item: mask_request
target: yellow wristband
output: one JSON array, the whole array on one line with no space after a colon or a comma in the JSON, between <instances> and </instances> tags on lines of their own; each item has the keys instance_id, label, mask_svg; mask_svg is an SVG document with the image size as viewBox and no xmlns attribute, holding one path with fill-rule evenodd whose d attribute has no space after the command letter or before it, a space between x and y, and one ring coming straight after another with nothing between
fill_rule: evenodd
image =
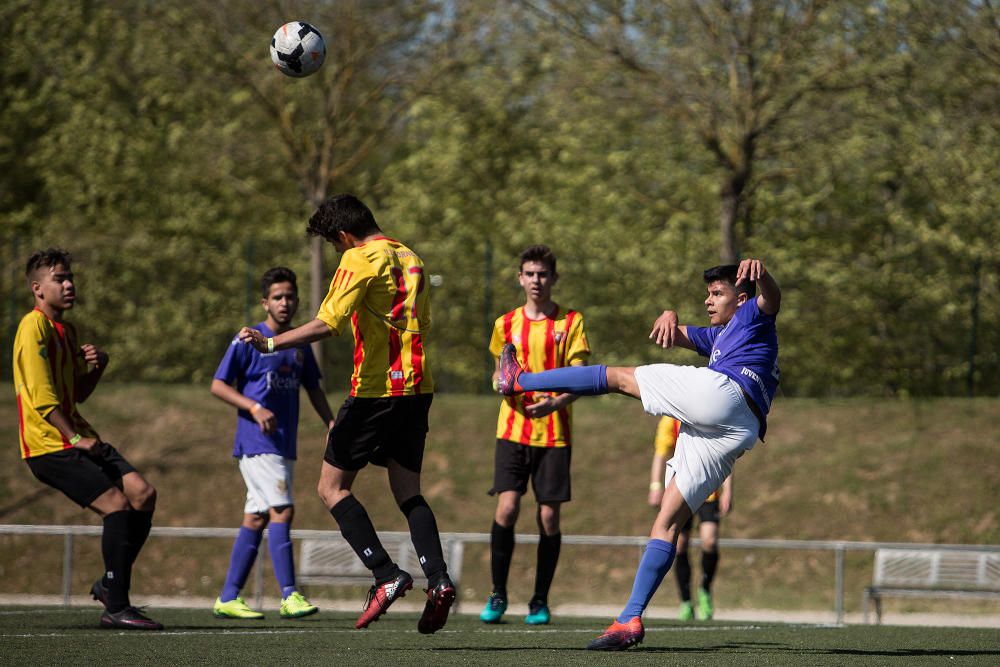
<instances>
[{"instance_id":1,"label":"yellow wristband","mask_svg":"<svg viewBox=\"0 0 1000 667\"><path fill-rule=\"evenodd\" d=\"M75 435L71 437L68 441L71 446L75 446L82 438L82 434L76 433Z\"/></svg>"},{"instance_id":2,"label":"yellow wristband","mask_svg":"<svg viewBox=\"0 0 1000 667\"><path fill-rule=\"evenodd\" d=\"M266 339L267 345L267 352L272 354L275 350L275 345L273 336Z\"/></svg>"},{"instance_id":3,"label":"yellow wristband","mask_svg":"<svg viewBox=\"0 0 1000 667\"><path fill-rule=\"evenodd\" d=\"M653 491L656 490L660 490L664 488L664 484L661 482L651 482L649 485L649 490Z\"/></svg>"}]
</instances>

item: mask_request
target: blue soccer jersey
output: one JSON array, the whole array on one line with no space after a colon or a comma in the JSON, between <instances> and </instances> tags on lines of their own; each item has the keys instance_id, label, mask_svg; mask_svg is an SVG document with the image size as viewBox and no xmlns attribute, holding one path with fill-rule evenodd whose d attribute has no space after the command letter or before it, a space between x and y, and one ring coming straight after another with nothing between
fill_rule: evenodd
<instances>
[{"instance_id":1,"label":"blue soccer jersey","mask_svg":"<svg viewBox=\"0 0 1000 667\"><path fill-rule=\"evenodd\" d=\"M308 345L267 353L260 353L250 345L241 343L237 337L233 339L213 378L231 385L235 382L238 391L274 413L278 427L270 434L263 434L249 411L239 410L233 452L234 457L250 456L267 453L277 454L289 459L296 459L296 452L300 385L309 390L319 386L320 373L311 349ZM268 338L275 335L264 322L252 327Z\"/></svg>"},{"instance_id":2,"label":"blue soccer jersey","mask_svg":"<svg viewBox=\"0 0 1000 667\"><path fill-rule=\"evenodd\" d=\"M779 381L779 372L777 363L778 343L776 328L776 316L760 312L756 298L751 298L738 308L733 318L726 325L713 327L687 327L687 336L699 354L710 359L708 367L735 380L760 410L761 415L766 418ZM765 430L767 424L761 423L761 433Z\"/></svg>"}]
</instances>

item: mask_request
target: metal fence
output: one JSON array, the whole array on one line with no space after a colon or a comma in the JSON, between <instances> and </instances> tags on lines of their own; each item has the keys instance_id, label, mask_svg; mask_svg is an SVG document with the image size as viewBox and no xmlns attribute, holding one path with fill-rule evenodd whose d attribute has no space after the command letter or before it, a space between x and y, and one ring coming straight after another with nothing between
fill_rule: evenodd
<instances>
[{"instance_id":1,"label":"metal fence","mask_svg":"<svg viewBox=\"0 0 1000 667\"><path fill-rule=\"evenodd\" d=\"M1000 553L1000 545L978 545L843 541L719 538L719 548L797 550L834 552L834 609L838 625L844 621L844 564L846 552L872 552L882 548L949 551L983 551ZM72 557L75 537L99 537L102 533L102 526L60 525L22 525L0 524L0 534L21 535L50 535L63 537L62 593L64 606L69 606L73 566ZM649 537L626 536L564 535L561 542L566 545L583 545L644 548ZM235 538L239 530L235 528L153 527L151 535L159 537L196 538ZM460 559L466 544L489 544L491 535L485 533L441 533L460 547L449 554ZM293 534L294 540L342 540L340 531L296 529ZM254 591L257 607L261 606L264 567L256 567ZM518 543L538 543L538 534L517 534ZM408 533L384 532L385 537L406 537ZM692 537L691 544L698 547L701 540ZM453 564L461 572L461 562Z\"/></svg>"}]
</instances>

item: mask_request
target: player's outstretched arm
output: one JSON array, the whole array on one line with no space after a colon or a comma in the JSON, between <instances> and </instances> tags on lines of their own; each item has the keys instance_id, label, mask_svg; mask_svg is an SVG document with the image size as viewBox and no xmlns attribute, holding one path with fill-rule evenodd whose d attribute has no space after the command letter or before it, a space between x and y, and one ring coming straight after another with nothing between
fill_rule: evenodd
<instances>
[{"instance_id":1,"label":"player's outstretched arm","mask_svg":"<svg viewBox=\"0 0 1000 667\"><path fill-rule=\"evenodd\" d=\"M650 340L665 349L673 347L683 347L689 349L696 349L687 336L687 327L678 323L676 311L665 310L657 319L649 336Z\"/></svg>"},{"instance_id":2,"label":"player's outstretched arm","mask_svg":"<svg viewBox=\"0 0 1000 667\"><path fill-rule=\"evenodd\" d=\"M765 268L762 259L745 259L740 262L737 272L736 286L738 286L745 280L755 281L760 293L757 298L758 309L769 315L776 315L780 307L781 296L780 289L773 277Z\"/></svg>"},{"instance_id":3,"label":"player's outstretched arm","mask_svg":"<svg viewBox=\"0 0 1000 667\"><path fill-rule=\"evenodd\" d=\"M267 337L258 330L248 327L241 329L238 335L240 341L251 345L260 352L265 353L309 343L326 338L332 335L333 331L326 323L319 319L315 319L305 324L289 330L272 338L273 346L269 348Z\"/></svg>"}]
</instances>

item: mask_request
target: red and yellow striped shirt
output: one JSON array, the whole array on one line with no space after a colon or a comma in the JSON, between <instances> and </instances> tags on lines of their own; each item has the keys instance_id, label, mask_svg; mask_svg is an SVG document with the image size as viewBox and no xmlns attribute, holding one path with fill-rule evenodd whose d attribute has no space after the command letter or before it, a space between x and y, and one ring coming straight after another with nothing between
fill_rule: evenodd
<instances>
[{"instance_id":1,"label":"red and yellow striped shirt","mask_svg":"<svg viewBox=\"0 0 1000 667\"><path fill-rule=\"evenodd\" d=\"M680 421L668 416L663 416L658 423L654 446L655 453L664 457L668 460L673 457L681 425ZM714 490L705 501L712 502L718 499L718 490Z\"/></svg>"},{"instance_id":2,"label":"red and yellow striped shirt","mask_svg":"<svg viewBox=\"0 0 1000 667\"><path fill-rule=\"evenodd\" d=\"M430 327L429 291L425 281L422 260L410 249L398 241L380 236L369 242L344 252L327 294L316 317L326 323L337 336L349 319L354 337L354 361L350 392L351 396L376 398L432 393L434 388L425 350L426 337Z\"/></svg>"},{"instance_id":3,"label":"red and yellow striped shirt","mask_svg":"<svg viewBox=\"0 0 1000 667\"><path fill-rule=\"evenodd\" d=\"M567 366L585 364L590 352L585 332L582 313L571 310L563 310L557 306L553 315L540 320L530 320L525 315L523 307L519 307L496 320L489 348L492 354L498 357L504 345L510 342L516 346L519 361L526 370L533 372ZM501 405L498 419L496 437L526 445L544 447L562 447L571 445L571 407L567 406L544 417L532 419L526 416L524 408L541 396L552 395L545 392L528 392L516 396L506 397Z\"/></svg>"},{"instance_id":4,"label":"red and yellow striped shirt","mask_svg":"<svg viewBox=\"0 0 1000 667\"><path fill-rule=\"evenodd\" d=\"M87 371L87 364L79 353L75 328L69 323L58 323L51 320L40 310L35 309L23 317L17 329L13 350L13 375L18 409L20 450L22 459L48 454L72 447L66 438L44 418L58 406L74 426L77 432L86 437L95 437L96 433L76 409L75 392L76 383Z\"/></svg>"}]
</instances>

